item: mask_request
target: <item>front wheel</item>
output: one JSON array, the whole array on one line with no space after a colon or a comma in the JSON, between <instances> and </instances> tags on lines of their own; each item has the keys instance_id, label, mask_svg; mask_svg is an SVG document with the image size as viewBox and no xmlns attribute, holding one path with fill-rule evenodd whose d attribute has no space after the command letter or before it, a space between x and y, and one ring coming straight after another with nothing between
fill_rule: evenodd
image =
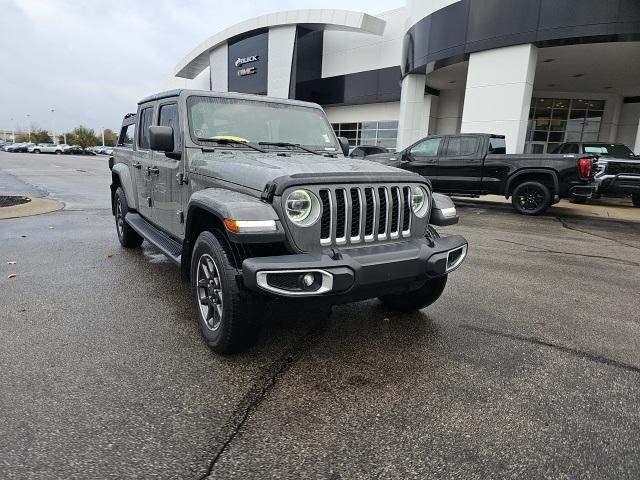
<instances>
[{"instance_id":1,"label":"front wheel","mask_svg":"<svg viewBox=\"0 0 640 480\"><path fill-rule=\"evenodd\" d=\"M433 304L440 297L443 292L447 282L448 274L440 277L426 281L424 285L418 289L406 293L387 295L379 298L383 305L393 310L404 312L410 312L419 310Z\"/></svg>"},{"instance_id":2,"label":"front wheel","mask_svg":"<svg viewBox=\"0 0 640 480\"><path fill-rule=\"evenodd\" d=\"M227 241L219 231L204 231L198 237L194 246L191 261L191 279L193 296L202 335L210 348L219 354L227 354L243 350L257 331L257 322L261 309L257 295L241 289L236 278L237 271L231 261L232 255L227 247Z\"/></svg>"},{"instance_id":3,"label":"front wheel","mask_svg":"<svg viewBox=\"0 0 640 480\"><path fill-rule=\"evenodd\" d=\"M632 196L632 202L635 207L639 207L640 209L640 193L633 193Z\"/></svg>"},{"instance_id":4,"label":"front wheel","mask_svg":"<svg viewBox=\"0 0 640 480\"><path fill-rule=\"evenodd\" d=\"M36 149L34 150L33 151L34 154L39 154L41 153L40 150Z\"/></svg>"},{"instance_id":5,"label":"front wheel","mask_svg":"<svg viewBox=\"0 0 640 480\"><path fill-rule=\"evenodd\" d=\"M524 215L539 215L545 212L551 204L551 194L548 188L543 184L536 181L525 181L514 188L512 195L512 205L517 212Z\"/></svg>"}]
</instances>

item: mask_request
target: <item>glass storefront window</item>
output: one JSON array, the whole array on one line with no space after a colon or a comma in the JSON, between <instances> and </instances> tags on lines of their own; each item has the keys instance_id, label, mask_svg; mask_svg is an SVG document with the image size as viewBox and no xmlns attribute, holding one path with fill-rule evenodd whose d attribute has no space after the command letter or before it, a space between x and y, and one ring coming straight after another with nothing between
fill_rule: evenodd
<instances>
[{"instance_id":1,"label":"glass storefront window","mask_svg":"<svg viewBox=\"0 0 640 480\"><path fill-rule=\"evenodd\" d=\"M529 152L538 151L542 148L544 152L550 152L563 142L597 141L601 126L606 101L598 100L551 98L532 98L527 129L527 143L526 150Z\"/></svg>"},{"instance_id":2,"label":"glass storefront window","mask_svg":"<svg viewBox=\"0 0 640 480\"><path fill-rule=\"evenodd\" d=\"M376 145L395 150L397 143L397 135L398 121L364 121L356 123L336 123L332 124L336 135L347 137L351 146L364 145Z\"/></svg>"}]
</instances>

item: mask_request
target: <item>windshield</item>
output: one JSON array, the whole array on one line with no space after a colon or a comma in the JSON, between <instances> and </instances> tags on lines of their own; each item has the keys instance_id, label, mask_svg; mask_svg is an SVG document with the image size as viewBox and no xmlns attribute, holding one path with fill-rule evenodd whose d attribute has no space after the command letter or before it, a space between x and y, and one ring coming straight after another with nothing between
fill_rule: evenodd
<instances>
[{"instance_id":1,"label":"windshield","mask_svg":"<svg viewBox=\"0 0 640 480\"><path fill-rule=\"evenodd\" d=\"M264 142L289 143L298 144L314 150L331 151L338 151L335 135L322 111L315 108L271 102L225 98L190 96L187 101L190 129L193 140L202 142L208 139L212 141L230 139L255 143Z\"/></svg>"},{"instance_id":2,"label":"windshield","mask_svg":"<svg viewBox=\"0 0 640 480\"><path fill-rule=\"evenodd\" d=\"M634 153L626 146L622 144L584 144L584 152L586 153L611 156L621 158L629 157L633 157Z\"/></svg>"}]
</instances>

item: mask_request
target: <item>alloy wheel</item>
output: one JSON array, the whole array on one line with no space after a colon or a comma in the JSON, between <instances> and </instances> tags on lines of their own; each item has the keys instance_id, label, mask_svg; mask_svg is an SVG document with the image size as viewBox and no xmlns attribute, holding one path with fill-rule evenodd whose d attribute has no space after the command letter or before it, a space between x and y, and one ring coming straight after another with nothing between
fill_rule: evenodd
<instances>
[{"instance_id":1,"label":"alloy wheel","mask_svg":"<svg viewBox=\"0 0 640 480\"><path fill-rule=\"evenodd\" d=\"M201 317L205 325L209 330L214 331L220 327L223 313L223 292L221 280L218 268L213 259L209 254L203 254L199 259L197 268L196 289Z\"/></svg>"},{"instance_id":2,"label":"alloy wheel","mask_svg":"<svg viewBox=\"0 0 640 480\"><path fill-rule=\"evenodd\" d=\"M517 194L518 201L522 208L529 211L535 210L539 208L543 205L544 201L544 193L540 189L533 187L527 187Z\"/></svg>"},{"instance_id":3,"label":"alloy wheel","mask_svg":"<svg viewBox=\"0 0 640 480\"><path fill-rule=\"evenodd\" d=\"M118 200L116 203L116 222L117 232L119 237L122 238L124 224L124 220L122 212L122 201L118 195Z\"/></svg>"}]
</instances>

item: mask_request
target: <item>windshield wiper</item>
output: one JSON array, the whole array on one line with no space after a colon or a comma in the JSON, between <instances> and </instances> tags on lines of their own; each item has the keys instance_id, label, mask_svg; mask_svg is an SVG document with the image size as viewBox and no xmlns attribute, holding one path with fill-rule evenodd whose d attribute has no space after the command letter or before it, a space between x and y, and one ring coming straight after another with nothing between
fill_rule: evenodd
<instances>
[{"instance_id":1,"label":"windshield wiper","mask_svg":"<svg viewBox=\"0 0 640 480\"><path fill-rule=\"evenodd\" d=\"M266 150L260 148L254 145L249 142L242 141L230 138L202 138L200 137L196 139L199 141L214 142L220 144L234 144L247 146L252 149L262 153L267 153Z\"/></svg>"},{"instance_id":2,"label":"windshield wiper","mask_svg":"<svg viewBox=\"0 0 640 480\"><path fill-rule=\"evenodd\" d=\"M317 155L321 155L320 153L311 149L305 147L299 144L296 144L288 142L264 142L260 141L262 142L258 142L258 145L270 146L285 147L295 147L307 152Z\"/></svg>"}]
</instances>

